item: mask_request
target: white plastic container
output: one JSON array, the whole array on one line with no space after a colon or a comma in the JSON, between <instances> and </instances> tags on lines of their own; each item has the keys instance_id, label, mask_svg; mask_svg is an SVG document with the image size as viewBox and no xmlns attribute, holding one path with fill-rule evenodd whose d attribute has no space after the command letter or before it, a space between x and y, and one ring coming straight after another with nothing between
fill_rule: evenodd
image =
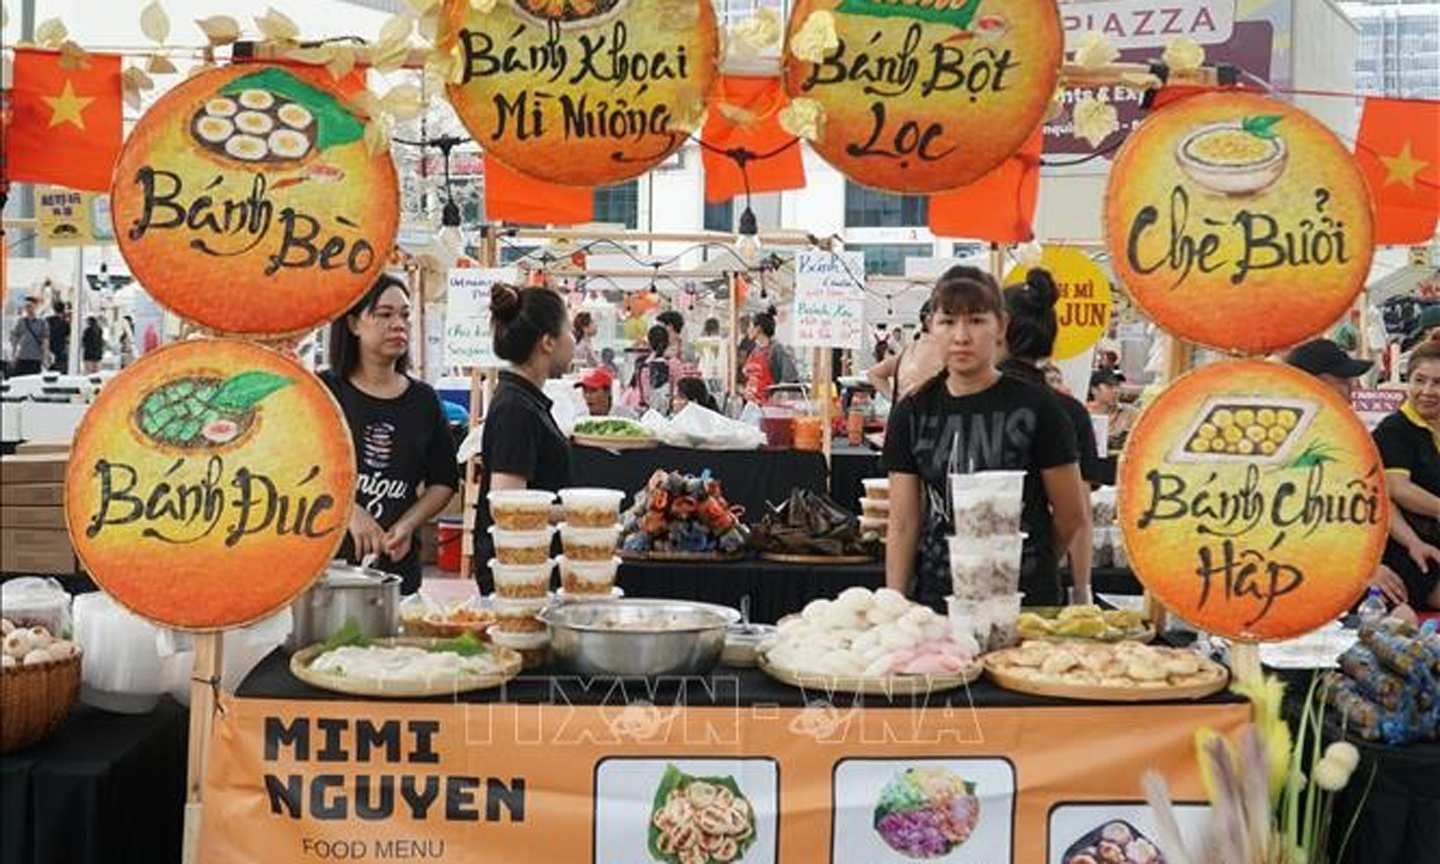
<instances>
[{"instance_id":1,"label":"white plastic container","mask_svg":"<svg viewBox=\"0 0 1440 864\"><path fill-rule=\"evenodd\" d=\"M617 522L621 505L625 496L624 492L616 490L596 488L572 488L562 490L558 493L565 511L567 523L576 528L604 528Z\"/></svg>"},{"instance_id":2,"label":"white plastic container","mask_svg":"<svg viewBox=\"0 0 1440 864\"><path fill-rule=\"evenodd\" d=\"M548 605L548 598L516 600L497 596L493 601L493 608L497 617L496 623L487 632L493 635L496 631L505 632L546 632L548 627L538 617Z\"/></svg>"},{"instance_id":3,"label":"white plastic container","mask_svg":"<svg viewBox=\"0 0 1440 864\"><path fill-rule=\"evenodd\" d=\"M564 523L559 527L566 559L573 562L584 561L607 561L614 557L619 543L622 529L619 524L612 524L606 527L597 528L578 526Z\"/></svg>"},{"instance_id":4,"label":"white plastic container","mask_svg":"<svg viewBox=\"0 0 1440 864\"><path fill-rule=\"evenodd\" d=\"M497 598L502 601L526 600L531 601L543 601L549 591L551 575L556 561L549 559L540 564L508 565L492 558L488 563L494 581Z\"/></svg>"},{"instance_id":5,"label":"white plastic container","mask_svg":"<svg viewBox=\"0 0 1440 864\"><path fill-rule=\"evenodd\" d=\"M617 585L607 594L571 594L563 588L556 592L555 598L558 603L577 602L591 602L623 599L625 591Z\"/></svg>"},{"instance_id":6,"label":"white plastic container","mask_svg":"<svg viewBox=\"0 0 1440 864\"><path fill-rule=\"evenodd\" d=\"M883 477L881 478L866 478L861 481L864 489L864 494L866 498L873 500L888 500L889 496L889 477Z\"/></svg>"},{"instance_id":7,"label":"white plastic container","mask_svg":"<svg viewBox=\"0 0 1440 864\"><path fill-rule=\"evenodd\" d=\"M860 499L861 508L864 516L876 519L888 519L890 508L890 503L888 499L877 499L865 497Z\"/></svg>"},{"instance_id":8,"label":"white plastic container","mask_svg":"<svg viewBox=\"0 0 1440 864\"><path fill-rule=\"evenodd\" d=\"M621 560L616 556L606 561L572 561L562 555L558 560L560 567L563 587L567 594L573 597L580 595L608 595L614 587L616 577Z\"/></svg>"},{"instance_id":9,"label":"white plastic container","mask_svg":"<svg viewBox=\"0 0 1440 864\"><path fill-rule=\"evenodd\" d=\"M537 565L550 561L551 544L555 533L555 528L548 525L542 529L518 531L503 529L492 525L488 530L494 542L497 562L506 565Z\"/></svg>"},{"instance_id":10,"label":"white plastic container","mask_svg":"<svg viewBox=\"0 0 1440 864\"><path fill-rule=\"evenodd\" d=\"M512 531L530 531L539 530L549 526L554 494L543 490L505 490L490 492L487 497L494 523L499 528Z\"/></svg>"}]
</instances>

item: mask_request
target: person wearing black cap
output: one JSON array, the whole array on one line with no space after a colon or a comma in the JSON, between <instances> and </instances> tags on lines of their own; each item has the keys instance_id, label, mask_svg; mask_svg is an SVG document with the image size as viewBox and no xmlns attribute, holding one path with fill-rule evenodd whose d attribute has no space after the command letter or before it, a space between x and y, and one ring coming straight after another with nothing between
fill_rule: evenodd
<instances>
[{"instance_id":1,"label":"person wearing black cap","mask_svg":"<svg viewBox=\"0 0 1440 864\"><path fill-rule=\"evenodd\" d=\"M1092 405L1092 413L1104 413L1109 418L1108 433L1108 449L1112 454L1123 448L1125 441L1139 416L1138 409L1120 402L1120 386L1122 382L1116 372L1108 368L1101 368L1092 372L1089 384L1089 395Z\"/></svg>"},{"instance_id":2,"label":"person wearing black cap","mask_svg":"<svg viewBox=\"0 0 1440 864\"><path fill-rule=\"evenodd\" d=\"M1322 381L1348 402L1350 398L1354 380L1368 373L1374 365L1372 361L1354 359L1336 343L1328 339L1315 339L1293 349L1286 357L1287 364L1307 372Z\"/></svg>"},{"instance_id":3,"label":"person wearing black cap","mask_svg":"<svg viewBox=\"0 0 1440 864\"><path fill-rule=\"evenodd\" d=\"M1440 561L1440 552L1425 542L1408 523L1397 506L1390 508L1390 531L1393 541L1385 563L1379 566L1370 584L1379 589L1389 601L1397 607L1410 604L1410 583L1418 584L1418 579L1412 578L1410 563L1414 563L1422 574L1432 560ZM1336 343L1328 339L1316 339L1294 348L1285 358L1288 364L1312 375L1328 386L1349 403L1354 381L1369 372L1373 365L1372 361L1354 359ZM1401 550L1409 560L1403 562L1395 550Z\"/></svg>"}]
</instances>

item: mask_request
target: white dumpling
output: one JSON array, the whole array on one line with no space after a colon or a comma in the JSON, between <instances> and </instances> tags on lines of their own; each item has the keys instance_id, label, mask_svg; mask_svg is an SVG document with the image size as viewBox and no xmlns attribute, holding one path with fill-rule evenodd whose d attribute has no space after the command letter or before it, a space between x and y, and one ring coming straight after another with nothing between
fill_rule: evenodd
<instances>
[{"instance_id":1,"label":"white dumpling","mask_svg":"<svg viewBox=\"0 0 1440 864\"><path fill-rule=\"evenodd\" d=\"M910 623L917 627L922 626L934 617L936 613L928 607L922 606L914 606L904 613L899 620L902 623Z\"/></svg>"},{"instance_id":2,"label":"white dumpling","mask_svg":"<svg viewBox=\"0 0 1440 864\"><path fill-rule=\"evenodd\" d=\"M897 615L902 614L911 604L901 593L889 588L881 588L875 592L874 601L876 606L893 612Z\"/></svg>"},{"instance_id":3,"label":"white dumpling","mask_svg":"<svg viewBox=\"0 0 1440 864\"><path fill-rule=\"evenodd\" d=\"M851 643L851 650L859 652L863 652L871 647L879 644L879 635L877 631L873 629L868 629L855 637Z\"/></svg>"},{"instance_id":4,"label":"white dumpling","mask_svg":"<svg viewBox=\"0 0 1440 864\"><path fill-rule=\"evenodd\" d=\"M877 626L885 624L895 620L898 616L897 612L893 609L882 606L877 604L871 607L866 613L867 621L873 626Z\"/></svg>"},{"instance_id":5,"label":"white dumpling","mask_svg":"<svg viewBox=\"0 0 1440 864\"><path fill-rule=\"evenodd\" d=\"M862 612L868 611L874 604L874 596L868 589L857 586L844 590L837 599L837 603L853 611Z\"/></svg>"},{"instance_id":6,"label":"white dumpling","mask_svg":"<svg viewBox=\"0 0 1440 864\"><path fill-rule=\"evenodd\" d=\"M861 657L849 651L838 651L828 656L829 664L834 673L840 675L858 675L864 670L864 663Z\"/></svg>"},{"instance_id":7,"label":"white dumpling","mask_svg":"<svg viewBox=\"0 0 1440 864\"><path fill-rule=\"evenodd\" d=\"M832 603L824 610L821 622L826 628L833 631L837 630L862 629L857 624L857 616L855 612L837 603Z\"/></svg>"},{"instance_id":8,"label":"white dumpling","mask_svg":"<svg viewBox=\"0 0 1440 864\"><path fill-rule=\"evenodd\" d=\"M948 622L942 618L934 618L921 627L922 635L926 641L937 641L943 639L948 635L949 629Z\"/></svg>"},{"instance_id":9,"label":"white dumpling","mask_svg":"<svg viewBox=\"0 0 1440 864\"><path fill-rule=\"evenodd\" d=\"M807 604L802 612L803 618L809 621L817 623L822 621L827 611L832 605L831 601L824 599L817 599Z\"/></svg>"},{"instance_id":10,"label":"white dumpling","mask_svg":"<svg viewBox=\"0 0 1440 864\"><path fill-rule=\"evenodd\" d=\"M868 678L883 677L889 674L891 666L891 656L888 652L877 658L870 660L863 671L863 676Z\"/></svg>"},{"instance_id":11,"label":"white dumpling","mask_svg":"<svg viewBox=\"0 0 1440 864\"><path fill-rule=\"evenodd\" d=\"M867 664L883 657L889 657L894 651L877 642L861 653L862 658Z\"/></svg>"},{"instance_id":12,"label":"white dumpling","mask_svg":"<svg viewBox=\"0 0 1440 864\"><path fill-rule=\"evenodd\" d=\"M919 643L920 639L918 632L907 631L895 624L884 625L881 631L880 644L892 650L901 650L913 647Z\"/></svg>"}]
</instances>

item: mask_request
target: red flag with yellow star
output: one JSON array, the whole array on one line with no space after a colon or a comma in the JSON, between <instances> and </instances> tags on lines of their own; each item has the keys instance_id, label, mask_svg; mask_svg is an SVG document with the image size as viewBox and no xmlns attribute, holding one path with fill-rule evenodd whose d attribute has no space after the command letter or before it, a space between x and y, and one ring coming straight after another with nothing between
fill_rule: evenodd
<instances>
[{"instance_id":1,"label":"red flag with yellow star","mask_svg":"<svg viewBox=\"0 0 1440 864\"><path fill-rule=\"evenodd\" d=\"M1366 98L1356 149L1356 158L1369 184L1376 210L1376 244L1428 244L1434 236L1440 212L1440 102L1417 100Z\"/></svg>"},{"instance_id":2,"label":"red flag with yellow star","mask_svg":"<svg viewBox=\"0 0 1440 864\"><path fill-rule=\"evenodd\" d=\"M64 69L59 52L22 49L16 51L10 105L11 115L4 142L7 175L10 181L54 184L82 190L109 191L114 165L122 144L122 106L121 57L87 53L80 68Z\"/></svg>"}]
</instances>

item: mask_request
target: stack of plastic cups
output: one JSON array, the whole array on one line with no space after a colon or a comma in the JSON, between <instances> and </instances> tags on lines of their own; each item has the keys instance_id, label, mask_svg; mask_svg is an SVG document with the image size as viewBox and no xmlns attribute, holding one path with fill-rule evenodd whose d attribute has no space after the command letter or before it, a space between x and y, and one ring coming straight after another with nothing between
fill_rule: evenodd
<instances>
[{"instance_id":1,"label":"stack of plastic cups","mask_svg":"<svg viewBox=\"0 0 1440 864\"><path fill-rule=\"evenodd\" d=\"M615 490L578 488L561 490L559 494L565 513L565 522L559 527L564 553L559 559L562 583L561 600L605 600L623 596L623 592L615 585L620 559L615 555L621 538L620 507L625 493Z\"/></svg>"},{"instance_id":2,"label":"stack of plastic cups","mask_svg":"<svg viewBox=\"0 0 1440 864\"><path fill-rule=\"evenodd\" d=\"M955 532L949 539L952 579L952 596L948 600L951 626L957 638L967 634L975 639L982 651L994 651L1015 644L1023 594L1018 591L1025 536L1020 530L1025 471L995 471L951 475L950 483Z\"/></svg>"},{"instance_id":3,"label":"stack of plastic cups","mask_svg":"<svg viewBox=\"0 0 1440 864\"><path fill-rule=\"evenodd\" d=\"M860 526L862 534L876 533L883 543L888 535L889 511L889 478L868 478L862 480L865 495L860 500L862 511Z\"/></svg>"},{"instance_id":4,"label":"stack of plastic cups","mask_svg":"<svg viewBox=\"0 0 1440 864\"><path fill-rule=\"evenodd\" d=\"M548 603L550 582L555 563L549 554L555 530L550 524L550 511L554 498L551 493L533 490L492 491L488 498L495 525L490 529L497 555L488 563L495 586L493 605L498 621L486 632L491 641L498 646L516 650L522 657L525 669L543 665L548 657L550 636L547 625L540 618Z\"/></svg>"}]
</instances>

